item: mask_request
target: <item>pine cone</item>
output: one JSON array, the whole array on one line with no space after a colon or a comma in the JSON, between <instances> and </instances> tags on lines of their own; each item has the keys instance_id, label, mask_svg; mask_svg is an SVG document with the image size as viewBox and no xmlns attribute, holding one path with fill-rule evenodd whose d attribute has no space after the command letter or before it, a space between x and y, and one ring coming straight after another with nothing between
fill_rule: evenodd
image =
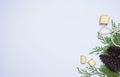
<instances>
[{"instance_id":1,"label":"pine cone","mask_svg":"<svg viewBox=\"0 0 120 77\"><path fill-rule=\"evenodd\" d=\"M112 57L105 55L100 55L100 58L102 61L106 66L107 67L111 70L115 72L120 72L120 58L119 60L117 59L113 59Z\"/></svg>"},{"instance_id":2,"label":"pine cone","mask_svg":"<svg viewBox=\"0 0 120 77\"><path fill-rule=\"evenodd\" d=\"M109 55L113 58L116 59L120 59L120 47L112 46L110 46L108 50Z\"/></svg>"}]
</instances>

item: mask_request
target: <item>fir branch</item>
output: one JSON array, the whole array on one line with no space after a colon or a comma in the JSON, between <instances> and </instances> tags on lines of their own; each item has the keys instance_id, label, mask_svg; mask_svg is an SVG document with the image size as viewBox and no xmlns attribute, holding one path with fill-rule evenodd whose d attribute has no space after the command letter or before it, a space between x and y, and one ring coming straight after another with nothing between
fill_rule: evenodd
<instances>
[{"instance_id":1,"label":"fir branch","mask_svg":"<svg viewBox=\"0 0 120 77\"><path fill-rule=\"evenodd\" d=\"M104 39L101 33L100 32L96 33L98 34L97 37L99 40L104 40Z\"/></svg>"},{"instance_id":2,"label":"fir branch","mask_svg":"<svg viewBox=\"0 0 120 77\"><path fill-rule=\"evenodd\" d=\"M97 75L101 77L105 77L105 74L99 71L99 69L95 67L87 67L86 69L82 69L80 70L77 66L77 69L80 75L81 73L82 77L90 77L94 75Z\"/></svg>"},{"instance_id":3,"label":"fir branch","mask_svg":"<svg viewBox=\"0 0 120 77\"><path fill-rule=\"evenodd\" d=\"M100 46L98 46L92 49L94 50L88 54L91 54L96 53L96 55L103 53L101 54L107 54L107 50L110 45L114 45L113 44L110 37L106 36L105 38L101 33L98 32L98 36L97 36L100 41L101 39L101 41L104 45L104 47Z\"/></svg>"},{"instance_id":4,"label":"fir branch","mask_svg":"<svg viewBox=\"0 0 120 77\"><path fill-rule=\"evenodd\" d=\"M118 72L114 72L112 71L104 65L100 65L102 66L100 68L92 67L91 66L86 68L87 69L79 69L79 67L77 67L77 69L79 73L79 74L83 75L80 77L90 77L94 75L96 75L100 77L119 77L120 75Z\"/></svg>"},{"instance_id":5,"label":"fir branch","mask_svg":"<svg viewBox=\"0 0 120 77\"><path fill-rule=\"evenodd\" d=\"M106 45L111 45L112 44L111 37L106 36L106 37L102 35L102 34L98 32L98 34L97 38L100 40L101 40L102 43Z\"/></svg>"},{"instance_id":6,"label":"fir branch","mask_svg":"<svg viewBox=\"0 0 120 77\"><path fill-rule=\"evenodd\" d=\"M104 40L102 42L103 44L110 45L112 44L111 38L106 36L105 38L104 36Z\"/></svg>"},{"instance_id":7,"label":"fir branch","mask_svg":"<svg viewBox=\"0 0 120 77\"><path fill-rule=\"evenodd\" d=\"M91 54L96 53L96 55L100 54L103 50L103 47L99 46L96 47L92 49L94 50L88 54Z\"/></svg>"},{"instance_id":8,"label":"fir branch","mask_svg":"<svg viewBox=\"0 0 120 77\"><path fill-rule=\"evenodd\" d=\"M94 54L95 53L97 55L101 54L108 55L108 49L110 46L111 45L107 45L103 47L99 46L98 46L92 49L94 50L88 54Z\"/></svg>"}]
</instances>

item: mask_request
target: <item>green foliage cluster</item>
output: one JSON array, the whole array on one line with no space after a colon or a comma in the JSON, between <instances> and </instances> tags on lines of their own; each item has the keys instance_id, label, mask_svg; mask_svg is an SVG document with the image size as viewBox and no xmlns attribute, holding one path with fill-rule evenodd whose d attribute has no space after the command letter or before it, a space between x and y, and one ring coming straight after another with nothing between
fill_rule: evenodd
<instances>
[{"instance_id":1,"label":"green foliage cluster","mask_svg":"<svg viewBox=\"0 0 120 77\"><path fill-rule=\"evenodd\" d=\"M93 51L92 52L90 52L90 54L96 53L97 56L98 54L105 54L105 55L108 55L107 50L110 46L114 46L116 44L120 46L120 32L119 32L120 30L118 31L119 33L116 33L113 35L113 33L118 29L120 29L120 23L118 23L118 25L116 25L116 23L113 22L112 20L112 29L110 33L110 36L105 36L100 33L100 32L98 32L98 36L97 37L98 37L98 40L100 40L103 45L103 46L97 46L97 47L93 48ZM111 35L113 38L111 38ZM113 43L113 42L115 42ZM116 43L114 44L114 43ZM113 39L113 40L112 40Z\"/></svg>"},{"instance_id":2,"label":"green foliage cluster","mask_svg":"<svg viewBox=\"0 0 120 77\"><path fill-rule=\"evenodd\" d=\"M116 33L112 36L114 37L113 40L116 44L117 45L119 45L120 47L120 33Z\"/></svg>"},{"instance_id":3,"label":"green foliage cluster","mask_svg":"<svg viewBox=\"0 0 120 77\"><path fill-rule=\"evenodd\" d=\"M103 54L108 55L108 49L110 46L114 46L116 44L120 46L120 32L116 33L113 35L114 31L118 29L120 29L120 23L118 24L117 24L112 21L112 29L110 33L110 36L104 36L100 33L98 31L98 37L97 35L98 39L99 40L100 40L103 45L104 46L98 46L92 49L94 50L93 51L89 53L92 54L97 54L95 55ZM118 72L114 72L112 71L104 65L101 65L99 68L93 67L90 66L85 69L80 69L77 67L78 72L83 76L80 77L90 77L94 75L96 75L100 77L119 77L120 76ZM111 40L111 35L113 37Z\"/></svg>"},{"instance_id":4,"label":"green foliage cluster","mask_svg":"<svg viewBox=\"0 0 120 77\"><path fill-rule=\"evenodd\" d=\"M112 40L111 42L111 37L109 36L110 37L106 36L106 37L102 35L102 34L98 32L98 39L102 41L101 42L105 45L103 46L98 46L94 48L93 47L93 51L89 53L91 54L96 53L96 55L100 54L104 54L108 55L107 50L112 44L113 46Z\"/></svg>"},{"instance_id":5,"label":"green foliage cluster","mask_svg":"<svg viewBox=\"0 0 120 77\"><path fill-rule=\"evenodd\" d=\"M102 66L99 68L100 71L106 75L106 77L119 77L120 75L118 72L114 72L112 71L104 65L100 65ZM100 77L101 77L101 76L100 75Z\"/></svg>"},{"instance_id":6,"label":"green foliage cluster","mask_svg":"<svg viewBox=\"0 0 120 77\"><path fill-rule=\"evenodd\" d=\"M99 68L92 67L88 67L85 69L81 69L81 70L77 67L78 72L83 75L80 77L90 77L96 75L101 77L105 77L107 75L105 74L98 69Z\"/></svg>"},{"instance_id":7,"label":"green foliage cluster","mask_svg":"<svg viewBox=\"0 0 120 77\"><path fill-rule=\"evenodd\" d=\"M80 77L90 77L96 75L100 77L119 77L120 76L118 72L114 72L112 71L104 65L100 66L100 68L92 67L88 67L85 69L80 69L77 67L78 72L83 76Z\"/></svg>"}]
</instances>

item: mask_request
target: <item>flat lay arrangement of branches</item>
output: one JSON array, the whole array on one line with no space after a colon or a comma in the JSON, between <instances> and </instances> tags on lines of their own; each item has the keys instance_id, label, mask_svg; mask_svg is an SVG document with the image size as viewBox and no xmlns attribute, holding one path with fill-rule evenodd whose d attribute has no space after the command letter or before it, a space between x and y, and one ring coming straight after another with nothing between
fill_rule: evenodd
<instances>
[{"instance_id":1,"label":"flat lay arrangement of branches","mask_svg":"<svg viewBox=\"0 0 120 77\"><path fill-rule=\"evenodd\" d=\"M116 24L116 23L112 21L112 28L109 34L109 36L106 35L106 36L99 32L98 33L98 37L97 35L98 40L100 40L103 45L101 46L96 46L94 49L93 47L93 51L88 54L102 55L100 54L105 55L110 55L108 53L108 49L111 45L112 46L120 47L120 23ZM120 76L119 72L113 71L111 71L108 67L107 68L104 64L102 65L98 68L94 66L90 67L92 66L86 67L86 69L79 69L79 67L77 67L77 69L79 73L80 75L81 73L81 77L90 77L96 75L99 77L119 77Z\"/></svg>"}]
</instances>

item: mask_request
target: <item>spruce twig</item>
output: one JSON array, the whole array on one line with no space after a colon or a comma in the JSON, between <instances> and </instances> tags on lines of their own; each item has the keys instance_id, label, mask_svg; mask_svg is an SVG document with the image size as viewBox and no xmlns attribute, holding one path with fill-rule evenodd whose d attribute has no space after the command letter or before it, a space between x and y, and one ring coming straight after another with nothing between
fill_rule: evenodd
<instances>
[{"instance_id":1,"label":"spruce twig","mask_svg":"<svg viewBox=\"0 0 120 77\"><path fill-rule=\"evenodd\" d=\"M86 69L82 69L80 70L77 66L77 70L78 70L81 75L82 73L82 77L90 77L94 75L97 75L101 77L105 77L105 74L101 72L100 72L99 68L93 67L89 66L91 67L87 67Z\"/></svg>"}]
</instances>

